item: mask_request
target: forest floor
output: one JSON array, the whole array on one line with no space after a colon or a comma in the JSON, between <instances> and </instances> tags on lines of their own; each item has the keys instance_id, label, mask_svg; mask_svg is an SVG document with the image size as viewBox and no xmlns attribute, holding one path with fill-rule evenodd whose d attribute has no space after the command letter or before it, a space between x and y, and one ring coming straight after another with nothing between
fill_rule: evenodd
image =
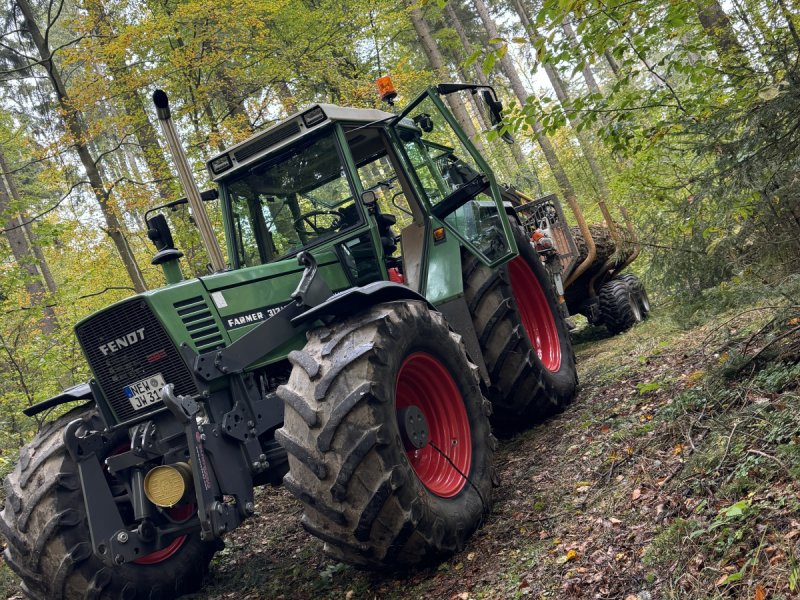
<instances>
[{"instance_id":1,"label":"forest floor","mask_svg":"<svg viewBox=\"0 0 800 600\"><path fill-rule=\"evenodd\" d=\"M581 385L577 400L562 414L501 444L497 459L501 483L495 491L494 510L462 552L436 567L389 576L360 571L326 558L319 543L299 526L300 505L282 488L258 490L258 514L228 537L226 547L214 559L209 578L200 599L403 598L460 599L499 598L616 598L632 600L723 598L773 599L797 597L800 590L800 319L775 312L774 307L750 307L687 329L658 314L623 335L608 337L600 329L586 328L575 336ZM0 589L11 582L6 567L1 568Z\"/></svg>"}]
</instances>

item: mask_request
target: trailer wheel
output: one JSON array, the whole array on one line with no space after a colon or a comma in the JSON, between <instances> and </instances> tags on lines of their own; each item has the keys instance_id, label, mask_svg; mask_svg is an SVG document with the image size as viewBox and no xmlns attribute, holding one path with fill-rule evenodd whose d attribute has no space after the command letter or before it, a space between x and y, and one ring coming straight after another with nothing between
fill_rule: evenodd
<instances>
[{"instance_id":1,"label":"trailer wheel","mask_svg":"<svg viewBox=\"0 0 800 600\"><path fill-rule=\"evenodd\" d=\"M93 554L77 467L66 450L63 439L63 429L73 420L80 419L96 428L101 426L95 410L81 407L48 424L31 442L22 448L18 464L5 481L6 498L5 507L0 516L0 533L8 542L4 555L5 561L22 580L22 589L28 597L37 600L67 600L89 598L122 598L134 600L157 597L173 598L199 589L216 545L202 542L197 534L188 535L175 541L166 548L138 560L113 569L105 565Z\"/></svg>"},{"instance_id":2,"label":"trailer wheel","mask_svg":"<svg viewBox=\"0 0 800 600\"><path fill-rule=\"evenodd\" d=\"M450 331L442 316L420 302L384 303L334 325L309 332L306 348L289 356L294 366L289 381L276 392L285 404L285 421L275 436L288 452L290 471L284 478L285 487L305 504L301 524L324 543L325 551L339 560L369 568L394 568L431 561L461 549L490 508L493 478L493 455L496 444L487 418L492 406L482 396L477 368L468 361L460 337Z\"/></svg>"},{"instance_id":3,"label":"trailer wheel","mask_svg":"<svg viewBox=\"0 0 800 600\"><path fill-rule=\"evenodd\" d=\"M642 313L638 302L630 285L621 278L616 278L602 285L598 293L599 303L600 320L613 335L626 331L642 319Z\"/></svg>"},{"instance_id":4,"label":"trailer wheel","mask_svg":"<svg viewBox=\"0 0 800 600\"><path fill-rule=\"evenodd\" d=\"M619 279L625 281L628 285L633 295L639 306L641 316L642 320L646 319L649 315L651 307L650 306L649 298L644 286L636 275L629 273L625 273L619 277Z\"/></svg>"},{"instance_id":5,"label":"trailer wheel","mask_svg":"<svg viewBox=\"0 0 800 600\"><path fill-rule=\"evenodd\" d=\"M465 253L463 271L465 296L491 380L488 395L494 406L493 422L499 429L507 431L519 430L566 407L575 397L578 382L574 356L567 327L560 313L550 277L536 252L520 229L513 227L520 255L498 270L491 270L478 261L473 255Z\"/></svg>"}]
</instances>

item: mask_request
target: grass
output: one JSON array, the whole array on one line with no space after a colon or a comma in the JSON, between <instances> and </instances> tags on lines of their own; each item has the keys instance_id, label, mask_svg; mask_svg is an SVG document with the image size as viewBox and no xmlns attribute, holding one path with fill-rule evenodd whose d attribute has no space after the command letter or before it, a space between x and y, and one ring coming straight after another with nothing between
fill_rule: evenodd
<instances>
[{"instance_id":1,"label":"grass","mask_svg":"<svg viewBox=\"0 0 800 600\"><path fill-rule=\"evenodd\" d=\"M258 515L228 537L228 547L215 557L206 588L194 598L499 598L642 597L687 599L752 598L762 591L772 600L798 596L800 581L800 338L783 334L794 326L795 313L750 305L721 314L675 319L656 308L652 318L620 336L610 337L598 329L584 328L575 336L582 386L576 402L559 416L503 443L497 456L500 479L493 513L463 551L435 568L388 575L368 573L331 561L297 523L300 506L282 489L258 490ZM14 592L14 578L0 566L0 596Z\"/></svg>"}]
</instances>

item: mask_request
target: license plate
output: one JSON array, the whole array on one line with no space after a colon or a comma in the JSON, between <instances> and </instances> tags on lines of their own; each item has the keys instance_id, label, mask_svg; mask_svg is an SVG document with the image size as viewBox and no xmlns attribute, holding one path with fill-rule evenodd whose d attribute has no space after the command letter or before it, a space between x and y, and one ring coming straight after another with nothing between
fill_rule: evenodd
<instances>
[{"instance_id":1,"label":"license plate","mask_svg":"<svg viewBox=\"0 0 800 600\"><path fill-rule=\"evenodd\" d=\"M131 405L134 410L140 410L161 400L161 391L165 384L165 380L159 372L146 378L126 386L123 390Z\"/></svg>"}]
</instances>

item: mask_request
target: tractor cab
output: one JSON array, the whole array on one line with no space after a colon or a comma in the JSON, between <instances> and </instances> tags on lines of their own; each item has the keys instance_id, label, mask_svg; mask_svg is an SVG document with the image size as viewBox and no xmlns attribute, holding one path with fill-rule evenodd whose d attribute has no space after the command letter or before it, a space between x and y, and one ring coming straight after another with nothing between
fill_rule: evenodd
<instances>
[{"instance_id":1,"label":"tractor cab","mask_svg":"<svg viewBox=\"0 0 800 600\"><path fill-rule=\"evenodd\" d=\"M406 284L422 295L429 291L429 257L438 245L467 246L487 265L496 265L512 257L516 251L494 175L444 107L434 88L421 95L401 116L373 109L358 109L319 104L285 120L207 161L211 178L219 185L229 258L233 270L278 263L308 250L319 259L333 256L344 268L348 288L384 279ZM443 298L459 294L461 289L442 289Z\"/></svg>"}]
</instances>

